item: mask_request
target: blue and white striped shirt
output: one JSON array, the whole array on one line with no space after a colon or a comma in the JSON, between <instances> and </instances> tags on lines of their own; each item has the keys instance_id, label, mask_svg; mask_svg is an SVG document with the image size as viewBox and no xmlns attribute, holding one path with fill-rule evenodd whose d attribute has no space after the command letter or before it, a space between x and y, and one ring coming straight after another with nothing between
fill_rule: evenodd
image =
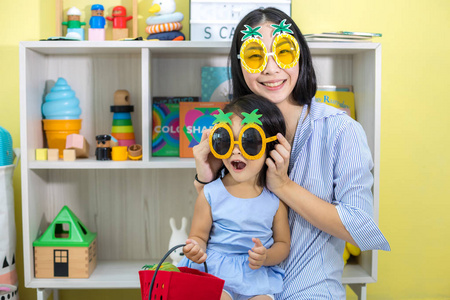
<instances>
[{"instance_id":1,"label":"blue and white striped shirt","mask_svg":"<svg viewBox=\"0 0 450 300\"><path fill-rule=\"evenodd\" d=\"M289 170L289 178L321 199L335 205L342 222L360 248L364 250L375 249L390 250L390 246L373 220L373 196L371 190L373 183L373 176L371 172L373 162L365 133L361 125L341 111L325 104L317 103L313 98L309 114L298 125L292 148ZM343 257L345 241L319 230L290 208L289 219L291 234L291 250L289 256L281 265L285 270L284 291L276 296L276 300L317 299L345 299L345 289L341 282L344 264ZM302 112L301 121L307 110L306 104Z\"/></svg>"}]
</instances>

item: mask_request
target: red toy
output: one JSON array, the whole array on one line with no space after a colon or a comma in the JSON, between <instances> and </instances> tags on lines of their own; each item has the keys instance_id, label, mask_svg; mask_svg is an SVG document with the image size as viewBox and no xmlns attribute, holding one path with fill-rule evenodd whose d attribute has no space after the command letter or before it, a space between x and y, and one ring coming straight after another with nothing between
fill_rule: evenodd
<instances>
[{"instance_id":1,"label":"red toy","mask_svg":"<svg viewBox=\"0 0 450 300\"><path fill-rule=\"evenodd\" d=\"M127 28L127 21L131 20L133 16L126 16L126 8L123 6L115 6L113 9L112 17L106 17L106 19L113 22L113 28Z\"/></svg>"}]
</instances>

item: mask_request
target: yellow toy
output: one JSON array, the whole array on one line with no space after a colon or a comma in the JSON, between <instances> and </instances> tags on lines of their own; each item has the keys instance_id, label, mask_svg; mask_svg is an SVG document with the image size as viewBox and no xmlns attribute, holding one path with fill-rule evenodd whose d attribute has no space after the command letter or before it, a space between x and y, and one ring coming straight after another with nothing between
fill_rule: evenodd
<instances>
[{"instance_id":1,"label":"yellow toy","mask_svg":"<svg viewBox=\"0 0 450 300\"><path fill-rule=\"evenodd\" d=\"M346 242L343 255L344 265L345 265L350 257L351 256L359 256L361 252L361 251L358 247Z\"/></svg>"}]
</instances>

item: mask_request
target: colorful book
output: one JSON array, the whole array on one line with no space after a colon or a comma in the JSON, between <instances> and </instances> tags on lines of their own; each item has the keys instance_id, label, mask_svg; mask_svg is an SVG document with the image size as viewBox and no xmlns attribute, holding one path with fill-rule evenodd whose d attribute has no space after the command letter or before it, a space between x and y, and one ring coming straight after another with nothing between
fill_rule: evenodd
<instances>
[{"instance_id":1,"label":"colorful book","mask_svg":"<svg viewBox=\"0 0 450 300\"><path fill-rule=\"evenodd\" d=\"M179 157L179 103L154 103L152 111L152 156L158 157L161 156L172 156Z\"/></svg>"},{"instance_id":2,"label":"colorful book","mask_svg":"<svg viewBox=\"0 0 450 300\"><path fill-rule=\"evenodd\" d=\"M154 104L155 103L171 103L190 102L198 102L200 101L200 97L194 96L179 96L171 97L173 96L167 97L160 96L156 96L152 98Z\"/></svg>"},{"instance_id":3,"label":"colorful book","mask_svg":"<svg viewBox=\"0 0 450 300\"><path fill-rule=\"evenodd\" d=\"M217 109L221 109L227 104L224 102L180 102L180 149L179 147L180 157L193 157L193 153L192 148L198 144L201 140L202 134L205 129L209 129L213 127L213 122L215 119L214 115L218 113Z\"/></svg>"},{"instance_id":4,"label":"colorful book","mask_svg":"<svg viewBox=\"0 0 450 300\"><path fill-rule=\"evenodd\" d=\"M317 90L315 97L316 102L324 103L344 111L350 116L354 119L356 119L355 108L354 93L345 91L325 91Z\"/></svg>"},{"instance_id":5,"label":"colorful book","mask_svg":"<svg viewBox=\"0 0 450 300\"><path fill-rule=\"evenodd\" d=\"M230 69L229 67L214 67L206 66L202 67L201 82L201 94L202 102L223 102L231 100L232 97Z\"/></svg>"}]
</instances>

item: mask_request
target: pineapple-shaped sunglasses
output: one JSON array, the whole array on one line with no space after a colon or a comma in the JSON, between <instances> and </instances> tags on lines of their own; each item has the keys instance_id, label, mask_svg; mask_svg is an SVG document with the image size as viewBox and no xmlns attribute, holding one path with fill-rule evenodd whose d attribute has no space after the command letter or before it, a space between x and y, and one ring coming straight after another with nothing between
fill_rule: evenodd
<instances>
[{"instance_id":1,"label":"pineapple-shaped sunglasses","mask_svg":"<svg viewBox=\"0 0 450 300\"><path fill-rule=\"evenodd\" d=\"M260 26L253 28L247 25L244 25L246 29L241 31L244 35L241 40L245 42L241 46L238 57L241 61L242 66L250 73L260 73L266 68L269 56L273 56L274 60L280 68L287 69L294 67L298 63L300 55L300 49L297 41L293 35L295 33L289 28L292 24L286 24L286 18L280 22L280 25L273 24L271 25L274 29L272 36L275 37L272 44L272 52L269 53L266 46L261 40L262 36L258 31L262 28Z\"/></svg>"},{"instance_id":2,"label":"pineapple-shaped sunglasses","mask_svg":"<svg viewBox=\"0 0 450 300\"><path fill-rule=\"evenodd\" d=\"M246 159L253 160L261 158L265 152L266 144L276 140L276 136L267 138L261 126L262 124L259 119L262 115L257 114L258 108L249 113L241 112L244 117L242 121L243 126L239 134L239 139L235 142L233 133L230 126L232 123L230 119L232 112L226 113L219 109L217 115L215 115L216 119L212 124L215 124L210 133L209 140L210 150L215 157L221 159L226 159L230 157L232 153L235 144L238 144L241 153Z\"/></svg>"}]
</instances>

